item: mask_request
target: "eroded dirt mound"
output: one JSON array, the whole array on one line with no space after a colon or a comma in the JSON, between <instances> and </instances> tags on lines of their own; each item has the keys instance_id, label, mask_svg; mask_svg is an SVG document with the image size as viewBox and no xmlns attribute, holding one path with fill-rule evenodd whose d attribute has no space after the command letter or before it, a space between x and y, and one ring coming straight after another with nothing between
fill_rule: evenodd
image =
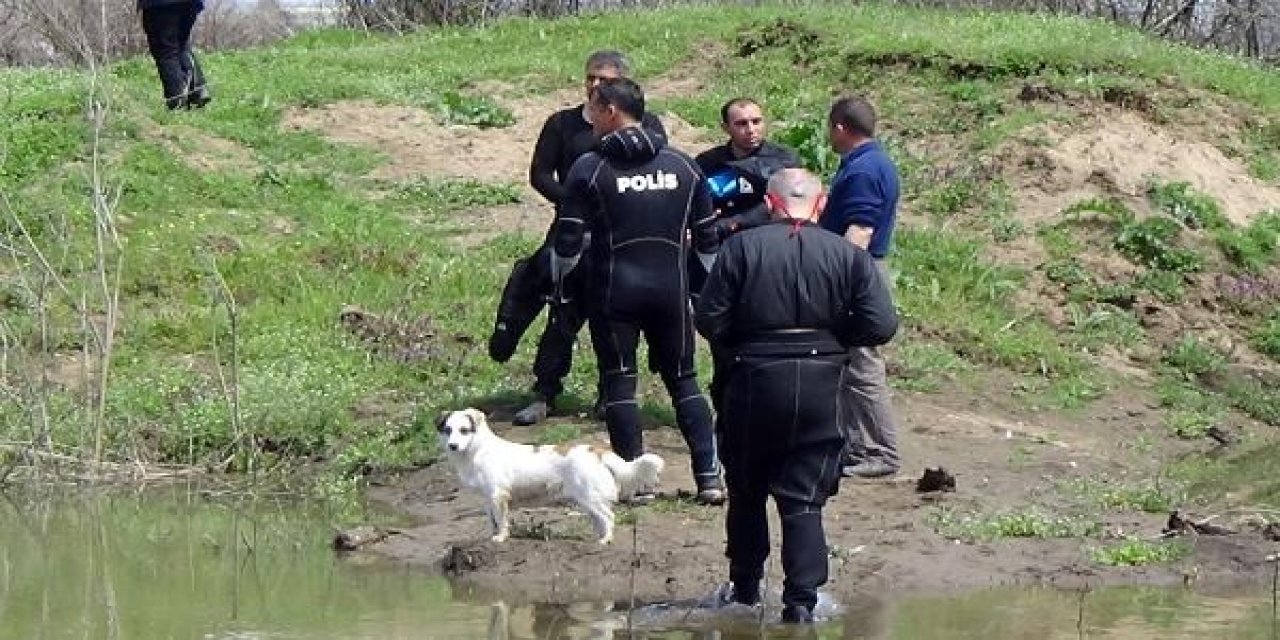
<instances>
[{"instance_id":1,"label":"eroded dirt mound","mask_svg":"<svg viewBox=\"0 0 1280 640\"><path fill-rule=\"evenodd\" d=\"M157 141L173 156L182 160L195 169L203 171L256 172L261 167L252 150L233 141L206 133L187 125L176 124L162 127L157 125L144 128L144 135Z\"/></svg>"},{"instance_id":2,"label":"eroded dirt mound","mask_svg":"<svg viewBox=\"0 0 1280 640\"><path fill-rule=\"evenodd\" d=\"M465 179L526 184L530 158L543 124L548 116L558 110L581 102L580 90L562 90L546 96L510 98L489 86L487 94L511 111L515 121L510 127L482 128L464 125L444 125L433 112L418 108L361 101L338 102L317 108L292 108L285 113L282 126L287 130L313 131L343 143L377 150L387 155L387 161L372 172L369 177L390 180L435 179ZM675 146L693 155L715 142L714 137L671 113L659 113ZM679 77L654 81L652 91L664 95L680 95L685 81ZM530 189L526 192L532 200L538 197Z\"/></svg>"},{"instance_id":3,"label":"eroded dirt mound","mask_svg":"<svg viewBox=\"0 0 1280 640\"><path fill-rule=\"evenodd\" d=\"M1165 182L1185 182L1217 199L1224 213L1234 224L1245 225L1260 212L1280 206L1280 189L1253 179L1242 163L1227 156L1214 145L1153 124L1133 112L1109 110L1090 117L1084 124L1068 130L1054 125L1041 130L1042 146L1027 151L1013 177L1017 189L1018 215L1035 220L1051 217L1073 202L1098 195L1142 196L1150 179L1154 177Z\"/></svg>"}]
</instances>

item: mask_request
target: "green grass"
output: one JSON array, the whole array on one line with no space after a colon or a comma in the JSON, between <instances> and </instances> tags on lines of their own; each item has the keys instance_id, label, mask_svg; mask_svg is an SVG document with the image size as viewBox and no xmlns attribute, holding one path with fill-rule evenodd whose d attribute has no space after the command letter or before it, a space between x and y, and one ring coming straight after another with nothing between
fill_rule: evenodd
<instances>
[{"instance_id":1,"label":"green grass","mask_svg":"<svg viewBox=\"0 0 1280 640\"><path fill-rule=\"evenodd\" d=\"M1093 561L1100 565L1114 567L1133 567L1172 563L1188 556L1192 551L1191 545L1183 541L1163 542L1156 542L1133 537L1129 537L1120 542L1091 550L1090 554Z\"/></svg>"},{"instance_id":2,"label":"green grass","mask_svg":"<svg viewBox=\"0 0 1280 640\"><path fill-rule=\"evenodd\" d=\"M100 85L109 108L101 161L110 194L119 193L121 315L105 406L104 452L109 459L173 462L237 469L319 458L335 471L326 487L343 492L354 475L430 462L438 455L429 417L442 408L513 403L528 386L534 341L528 339L507 367L488 362L483 349L498 293L512 262L532 250L539 238L505 234L464 250L454 241L480 209L520 201L522 174L494 184L424 175L400 182L370 178L369 172L393 160L385 150L348 145L318 133L281 128L285 112L347 100L418 107L441 123L501 129L513 121L504 94L519 97L578 87L581 59L604 43L628 52L645 82L714 42L724 50L705 92L655 101L697 125L714 127L726 95L756 95L811 166L829 174L839 161L825 143L824 110L834 92L868 92L884 114L884 142L901 165L908 204L932 221L903 223L893 261L907 336L899 351L903 389L940 390L978 367L1000 367L1022 374L1027 401L1057 407L1083 406L1115 382L1097 373L1089 350L1142 341L1142 328L1116 304L1127 295L1072 262L1084 245L1066 229L1040 231L1062 280L1092 287L1075 300L1065 332L1017 297L1029 284L1029 270L1004 263L998 249L1025 236L1011 189L985 161L959 159L990 153L1015 134L1055 116L1014 100L1020 84L1030 78L1096 93L1112 86L1142 87L1166 76L1264 111L1280 106L1280 75L1237 60L1169 44L1103 22L1019 14L956 13L834 4L803 7L692 7L644 13L642 31L628 11L547 21L511 17L486 28L425 29L402 37L336 30L311 31L261 49L211 53L204 60L218 93L205 111L169 113L159 103L153 65L142 57L112 65ZM102 318L106 304L93 273L96 225L88 206L89 131L82 113L89 79L74 71L2 69L0 73L0 238L21 252L0 255L0 332L28 349L10 354L9 383L43 401L35 412L0 403L0 436L17 442L49 437L58 451L85 456L94 444L93 415L75 381L16 380L13 372L42 367L40 346L71 362L87 343L80 320ZM1243 229L1220 228L1217 243L1241 268L1259 270L1274 264L1273 217ZM1167 227L1140 229L1122 244L1137 260L1177 276L1202 265L1154 246L1173 233ZM584 342L567 387L567 405L589 406L596 370ZM1196 194L1165 185L1152 198L1176 212L1163 220L1207 226L1200 213L1180 213ZM350 303L390 320L372 336L340 323L338 311ZM234 146L237 159L210 167L181 156L200 153L207 139ZM956 157L933 157L913 144L930 136L950 136ZM661 391L643 405L648 421L672 423ZM31 277L37 247L65 289ZM1273 319L1252 334L1254 347L1275 357ZM1196 352L1170 352L1170 365L1197 376ZM995 526L1009 531L1053 529L1031 516ZM1249 144L1274 151L1270 129L1259 128ZM1125 287L1175 289L1169 276ZM420 345L398 332L425 327ZM576 435L552 429L542 435L553 442ZM1243 407L1249 392L1222 391ZM1209 406L1170 407L1210 416ZM236 301L235 333L224 295Z\"/></svg>"},{"instance_id":3,"label":"green grass","mask_svg":"<svg viewBox=\"0 0 1280 640\"><path fill-rule=\"evenodd\" d=\"M1007 538L1075 538L1095 536L1102 531L1101 522L1082 516L1053 515L1033 508L1028 510L990 514L959 514L944 510L935 511L929 515L929 522L939 534L949 538L967 540L993 540Z\"/></svg>"},{"instance_id":4,"label":"green grass","mask_svg":"<svg viewBox=\"0 0 1280 640\"><path fill-rule=\"evenodd\" d=\"M1152 482L1127 483L1114 481L1108 479L1076 478L1059 483L1064 492L1078 496L1086 503L1094 507L1108 510L1131 511L1160 514L1168 512L1184 503L1186 499L1186 493L1180 482L1174 480L1162 479Z\"/></svg>"}]
</instances>

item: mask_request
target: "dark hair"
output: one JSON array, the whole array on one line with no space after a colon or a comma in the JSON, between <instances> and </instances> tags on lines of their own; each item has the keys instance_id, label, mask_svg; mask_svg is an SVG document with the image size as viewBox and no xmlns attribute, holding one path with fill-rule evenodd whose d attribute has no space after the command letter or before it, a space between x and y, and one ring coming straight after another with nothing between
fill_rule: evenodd
<instances>
[{"instance_id":1,"label":"dark hair","mask_svg":"<svg viewBox=\"0 0 1280 640\"><path fill-rule=\"evenodd\" d=\"M585 65L585 69L588 73L595 69L606 67L611 67L615 69L621 77L629 77L631 69L629 61L623 53L615 50L599 50L591 54L587 59Z\"/></svg>"},{"instance_id":2,"label":"dark hair","mask_svg":"<svg viewBox=\"0 0 1280 640\"><path fill-rule=\"evenodd\" d=\"M638 84L627 78L618 78L601 82L593 91L592 100L598 104L612 106L629 115L637 121L643 119L645 112L645 97L642 89Z\"/></svg>"},{"instance_id":3,"label":"dark hair","mask_svg":"<svg viewBox=\"0 0 1280 640\"><path fill-rule=\"evenodd\" d=\"M724 125L729 123L729 112L731 108L738 106L753 105L759 107L759 103L750 98L744 97L736 97L724 103L720 109L721 121Z\"/></svg>"},{"instance_id":4,"label":"dark hair","mask_svg":"<svg viewBox=\"0 0 1280 640\"><path fill-rule=\"evenodd\" d=\"M845 97L837 100L830 109L829 118L830 124L842 126L846 129L869 138L875 136L876 124L876 114L874 108L866 99L859 97Z\"/></svg>"}]
</instances>

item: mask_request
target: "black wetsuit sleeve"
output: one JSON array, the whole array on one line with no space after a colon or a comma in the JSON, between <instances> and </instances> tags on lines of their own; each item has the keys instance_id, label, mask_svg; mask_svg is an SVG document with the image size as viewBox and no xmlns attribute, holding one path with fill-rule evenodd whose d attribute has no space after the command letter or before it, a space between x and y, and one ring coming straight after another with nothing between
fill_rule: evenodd
<instances>
[{"instance_id":1,"label":"black wetsuit sleeve","mask_svg":"<svg viewBox=\"0 0 1280 640\"><path fill-rule=\"evenodd\" d=\"M565 196L566 188L557 180L556 169L565 143L563 135L560 129L557 116L553 115L546 120L536 143L529 171L529 180L532 187L553 204L559 205Z\"/></svg>"},{"instance_id":2,"label":"black wetsuit sleeve","mask_svg":"<svg viewBox=\"0 0 1280 640\"><path fill-rule=\"evenodd\" d=\"M695 325L699 333L712 343L728 345L732 343L732 322L733 312L741 292L742 239L736 236L727 241L720 252L697 302L695 313Z\"/></svg>"},{"instance_id":3,"label":"black wetsuit sleeve","mask_svg":"<svg viewBox=\"0 0 1280 640\"><path fill-rule=\"evenodd\" d=\"M581 254L583 247L588 215L591 211L595 196L592 181L601 162L600 157L594 153L589 153L577 159L570 169L565 186L565 195L558 205L554 233L554 245L556 256L563 258L575 258Z\"/></svg>"},{"instance_id":4,"label":"black wetsuit sleeve","mask_svg":"<svg viewBox=\"0 0 1280 640\"><path fill-rule=\"evenodd\" d=\"M884 282L870 254L860 249L856 249L847 262L852 284L847 312L837 325L837 334L842 343L848 347L878 346L886 343L897 333L898 319L888 284Z\"/></svg>"},{"instance_id":5,"label":"black wetsuit sleeve","mask_svg":"<svg viewBox=\"0 0 1280 640\"><path fill-rule=\"evenodd\" d=\"M768 204L763 198L760 202L734 215L721 218L718 222L722 229L729 232L739 231L767 224L771 219ZM775 172L785 168L800 168L801 164L797 155L788 148L780 146L773 146L770 150L770 155L768 159L761 159L767 164L768 174L760 177L767 178Z\"/></svg>"},{"instance_id":6,"label":"black wetsuit sleeve","mask_svg":"<svg viewBox=\"0 0 1280 640\"><path fill-rule=\"evenodd\" d=\"M719 250L720 238L716 225L716 217L709 187L706 180L693 164L691 168L696 178L688 212L688 226L691 230L694 247L701 254L713 254Z\"/></svg>"}]
</instances>

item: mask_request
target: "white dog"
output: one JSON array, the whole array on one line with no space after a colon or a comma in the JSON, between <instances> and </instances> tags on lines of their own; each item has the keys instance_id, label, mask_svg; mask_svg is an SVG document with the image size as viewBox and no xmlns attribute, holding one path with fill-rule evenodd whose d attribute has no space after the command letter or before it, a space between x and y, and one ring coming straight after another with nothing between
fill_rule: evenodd
<instances>
[{"instance_id":1,"label":"white dog","mask_svg":"<svg viewBox=\"0 0 1280 640\"><path fill-rule=\"evenodd\" d=\"M515 443L501 438L491 430L483 413L474 408L446 413L437 424L442 448L453 463L462 486L481 495L493 530L492 541L503 542L509 537L509 507L511 503L532 505L568 502L575 504L590 516L599 544L612 542L614 524L613 503L633 498L637 492L657 486L665 462L655 454L645 454L629 462L609 451L599 451L588 445L576 445L563 454L553 447Z\"/></svg>"}]
</instances>

